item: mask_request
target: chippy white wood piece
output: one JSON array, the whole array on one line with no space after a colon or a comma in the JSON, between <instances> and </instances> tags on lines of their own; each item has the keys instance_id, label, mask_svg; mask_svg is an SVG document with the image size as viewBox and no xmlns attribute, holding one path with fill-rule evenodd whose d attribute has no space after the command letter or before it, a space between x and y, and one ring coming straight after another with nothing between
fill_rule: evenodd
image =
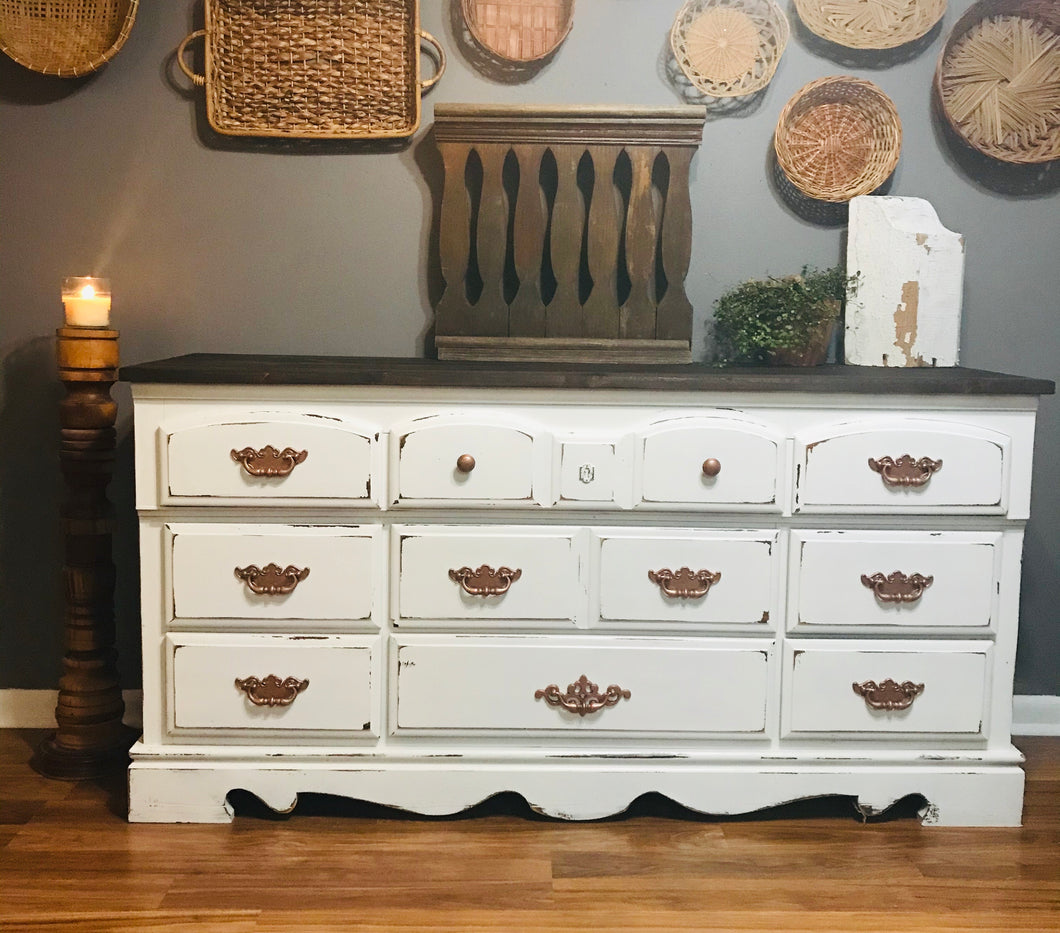
<instances>
[{"instance_id":1,"label":"chippy white wood piece","mask_svg":"<svg viewBox=\"0 0 1060 933\"><path fill-rule=\"evenodd\" d=\"M538 813L566 820L595 820L623 812L641 795L655 791L692 810L717 815L747 813L799 799L838 795L854 797L853 805L864 818L879 814L906 796L919 793L926 801L919 815L926 826L1019 826L1021 819L1024 773L1015 763L959 761L908 763L794 762L790 761L719 764L675 754L621 759L581 760L517 763L460 760L460 756L415 762L343 761L320 762L136 760L142 751L134 746L130 776L130 820L134 822L230 822L235 814L226 794L235 789L248 790L276 812L291 812L302 793L332 794L379 803L416 813L444 815L462 812L500 792L517 792Z\"/></svg>"},{"instance_id":2,"label":"chippy white wood piece","mask_svg":"<svg viewBox=\"0 0 1060 933\"><path fill-rule=\"evenodd\" d=\"M848 275L857 277L848 290L846 305L845 359L848 364L897 367L920 366L954 366L958 364L965 248L964 237L943 227L931 203L919 198L864 195L850 200L846 267Z\"/></svg>"}]
</instances>

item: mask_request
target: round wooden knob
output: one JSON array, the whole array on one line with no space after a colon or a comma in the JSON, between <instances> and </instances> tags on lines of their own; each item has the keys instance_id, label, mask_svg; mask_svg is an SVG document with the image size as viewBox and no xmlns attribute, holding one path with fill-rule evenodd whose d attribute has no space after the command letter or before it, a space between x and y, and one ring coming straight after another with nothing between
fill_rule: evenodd
<instances>
[{"instance_id":1,"label":"round wooden knob","mask_svg":"<svg viewBox=\"0 0 1060 933\"><path fill-rule=\"evenodd\" d=\"M475 468L476 462L474 457L469 454L464 454L459 456L456 462L456 469L462 473L468 474Z\"/></svg>"},{"instance_id":2,"label":"round wooden knob","mask_svg":"<svg viewBox=\"0 0 1060 933\"><path fill-rule=\"evenodd\" d=\"M720 473L721 467L720 461L715 458L707 458L702 465L702 471L705 476L710 477L715 477Z\"/></svg>"}]
</instances>

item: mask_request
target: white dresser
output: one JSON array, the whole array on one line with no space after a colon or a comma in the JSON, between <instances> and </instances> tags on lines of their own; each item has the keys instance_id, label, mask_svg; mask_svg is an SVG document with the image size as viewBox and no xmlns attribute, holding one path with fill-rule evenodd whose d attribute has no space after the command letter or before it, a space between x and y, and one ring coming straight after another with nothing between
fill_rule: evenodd
<instances>
[{"instance_id":1,"label":"white dresser","mask_svg":"<svg viewBox=\"0 0 1060 933\"><path fill-rule=\"evenodd\" d=\"M570 819L602 818L652 790L700 812L741 813L804 797L845 794L870 815L910 794L923 795L926 824L1019 825L1024 776L1009 737L1022 543L1029 512L1035 409L1049 382L968 370L716 370L694 366L628 367L197 355L124 368L133 385L142 585L144 734L131 753L129 817L135 821L227 821L229 791L245 788L279 811L292 808L301 792L337 794L429 814L457 813L499 792L517 791L539 812Z\"/></svg>"}]
</instances>

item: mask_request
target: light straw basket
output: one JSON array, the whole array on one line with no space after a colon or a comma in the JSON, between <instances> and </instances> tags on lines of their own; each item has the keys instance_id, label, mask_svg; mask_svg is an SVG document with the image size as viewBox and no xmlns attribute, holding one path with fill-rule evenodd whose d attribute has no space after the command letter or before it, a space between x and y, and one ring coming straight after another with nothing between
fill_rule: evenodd
<instances>
[{"instance_id":1,"label":"light straw basket","mask_svg":"<svg viewBox=\"0 0 1060 933\"><path fill-rule=\"evenodd\" d=\"M880 50L899 47L925 36L942 17L946 8L946 0L794 0L799 17L809 30L820 37L847 48Z\"/></svg>"},{"instance_id":2,"label":"light straw basket","mask_svg":"<svg viewBox=\"0 0 1060 933\"><path fill-rule=\"evenodd\" d=\"M992 158L1012 164L1038 164L1060 159L1060 2L1056 0L982 0L967 11L955 25L940 56L935 75L935 89L942 114L954 132L971 147Z\"/></svg>"}]
</instances>

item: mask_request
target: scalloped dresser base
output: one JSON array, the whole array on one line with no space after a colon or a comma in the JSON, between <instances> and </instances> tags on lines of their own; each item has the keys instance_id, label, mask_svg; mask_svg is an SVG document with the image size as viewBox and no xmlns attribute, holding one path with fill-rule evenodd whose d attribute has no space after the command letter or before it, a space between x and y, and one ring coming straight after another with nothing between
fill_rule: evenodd
<instances>
[{"instance_id":1,"label":"scalloped dresser base","mask_svg":"<svg viewBox=\"0 0 1060 933\"><path fill-rule=\"evenodd\" d=\"M926 826L1019 826L1025 773L1015 764L979 764L967 763L890 765L882 762L844 763L711 764L701 760L670 763L664 758L620 761L596 759L573 763L534 762L505 765L486 762L444 763L437 761L381 764L377 762L243 762L207 763L139 758L136 747L130 773L130 820L134 822L231 822L235 813L226 796L233 790L247 790L276 812L291 812L302 793L326 794L381 804L414 813L435 816L460 813L501 792L514 792L523 797L534 811L563 820L595 820L624 812L638 796L654 791L691 810L721 816L748 813L797 800L837 795L855 798L855 808L864 817L880 814L907 795L920 794L927 801L919 816Z\"/></svg>"}]
</instances>

